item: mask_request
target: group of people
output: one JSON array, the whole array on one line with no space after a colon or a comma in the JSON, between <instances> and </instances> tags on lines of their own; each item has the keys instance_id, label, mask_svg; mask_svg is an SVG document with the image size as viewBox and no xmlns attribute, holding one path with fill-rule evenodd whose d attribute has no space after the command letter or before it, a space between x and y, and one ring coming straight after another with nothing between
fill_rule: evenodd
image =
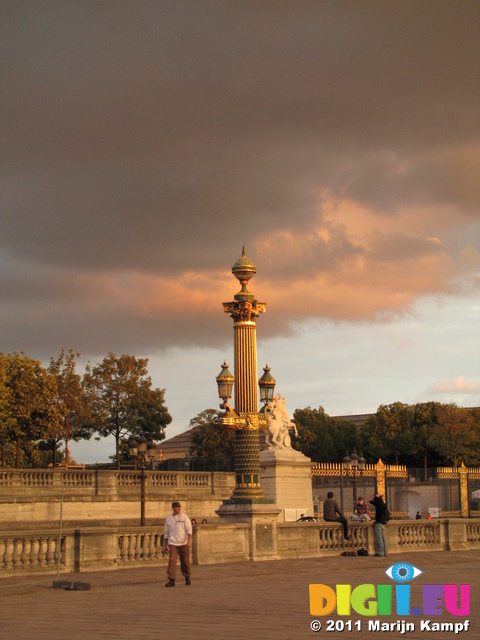
<instances>
[{"instance_id":1,"label":"group of people","mask_svg":"<svg viewBox=\"0 0 480 640\"><path fill-rule=\"evenodd\" d=\"M164 533L164 553L169 556L166 587L175 587L177 564L179 558L181 571L185 579L185 586L191 585L190 551L192 538L192 525L198 525L195 518L191 519L185 514L181 512L181 502L176 501L172 502L172 514L166 518ZM375 523L374 527L375 545L375 556L388 556L388 549L385 531L386 527L385 518L386 506L382 494L376 493L369 502L375 507ZM337 522L343 525L344 540L350 541L347 520L330 490L324 503L324 521L329 522ZM363 497L359 497L357 501L353 519L359 521L370 521L371 517L370 510ZM207 524L207 520L203 519L202 524Z\"/></svg>"},{"instance_id":2,"label":"group of people","mask_svg":"<svg viewBox=\"0 0 480 640\"><path fill-rule=\"evenodd\" d=\"M383 494L376 493L369 502L375 507L375 522L374 527L375 549L375 556L388 556L388 547L385 532L386 528L385 515L387 507L383 499ZM337 522L343 525L344 540L350 541L350 537L348 529L348 523L337 502L334 498L334 493L329 491L323 506L324 512L324 520L327 522ZM363 497L359 497L356 504L353 519L359 521L370 521L371 517L370 510Z\"/></svg>"}]
</instances>

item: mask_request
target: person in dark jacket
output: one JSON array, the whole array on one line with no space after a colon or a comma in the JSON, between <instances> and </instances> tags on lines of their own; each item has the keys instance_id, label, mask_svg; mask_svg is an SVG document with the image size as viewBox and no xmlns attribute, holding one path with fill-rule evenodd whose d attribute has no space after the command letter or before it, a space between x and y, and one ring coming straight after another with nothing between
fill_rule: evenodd
<instances>
[{"instance_id":1,"label":"person in dark jacket","mask_svg":"<svg viewBox=\"0 0 480 640\"><path fill-rule=\"evenodd\" d=\"M344 535L344 539L348 541L350 540L347 521L342 512L338 504L334 498L334 494L330 491L327 495L327 499L325 501L323 506L324 520L327 522L338 522L342 524L343 528Z\"/></svg>"},{"instance_id":2,"label":"person in dark jacket","mask_svg":"<svg viewBox=\"0 0 480 640\"><path fill-rule=\"evenodd\" d=\"M375 507L375 520L374 529L375 547L376 549L375 556L387 557L388 553L387 539L385 534L386 530L386 525L384 521L384 515L387 507L383 499L383 495L376 493L369 502Z\"/></svg>"}]
</instances>

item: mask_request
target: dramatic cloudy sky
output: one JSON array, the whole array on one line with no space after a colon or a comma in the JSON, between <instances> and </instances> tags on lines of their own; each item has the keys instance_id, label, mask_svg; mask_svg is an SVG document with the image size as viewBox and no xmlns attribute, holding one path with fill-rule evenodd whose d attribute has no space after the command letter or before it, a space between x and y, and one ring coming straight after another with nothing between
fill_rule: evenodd
<instances>
[{"instance_id":1,"label":"dramatic cloudy sky","mask_svg":"<svg viewBox=\"0 0 480 640\"><path fill-rule=\"evenodd\" d=\"M259 366L268 361L289 409L321 405L332 415L375 411L380 403L436 400L474 407L480 398L479 66L480 4L475 0L57 0L1 0L1 109L0 352L22 351L46 364L62 347L82 352L82 363L100 361L109 351L149 357L153 384L166 389L166 402L173 417L168 437L185 430L191 417L217 403L215 379L224 357L232 363L232 322L221 307L239 289L229 270L244 246L258 269L250 288L268 307L258 322ZM105 458L112 449L105 443L93 443L73 453L86 461Z\"/></svg>"}]
</instances>

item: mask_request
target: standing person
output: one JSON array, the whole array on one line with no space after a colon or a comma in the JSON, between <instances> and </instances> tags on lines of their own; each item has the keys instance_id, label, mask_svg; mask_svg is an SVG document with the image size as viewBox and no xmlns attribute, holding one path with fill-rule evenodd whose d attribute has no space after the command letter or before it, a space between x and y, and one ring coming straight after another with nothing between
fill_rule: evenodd
<instances>
[{"instance_id":1,"label":"standing person","mask_svg":"<svg viewBox=\"0 0 480 640\"><path fill-rule=\"evenodd\" d=\"M376 508L375 515L374 534L376 551L375 556L387 557L388 553L388 547L385 533L386 529L386 517L387 507L383 499L383 494L376 493L369 502Z\"/></svg>"},{"instance_id":2,"label":"standing person","mask_svg":"<svg viewBox=\"0 0 480 640\"><path fill-rule=\"evenodd\" d=\"M341 523L343 527L344 537L345 540L349 541L350 539L348 532L348 526L347 521L342 512L338 504L334 498L334 494L330 491L327 495L327 499L324 501L323 510L324 514L323 517L326 522L332 521Z\"/></svg>"},{"instance_id":3,"label":"standing person","mask_svg":"<svg viewBox=\"0 0 480 640\"><path fill-rule=\"evenodd\" d=\"M192 527L191 522L187 515L181 513L181 503L175 500L172 504L173 513L166 519L164 533L164 550L165 554L169 554L169 560L167 572L168 582L164 585L167 587L174 587L175 585L177 558L180 557L181 571L185 578L185 583L188 587L191 583L191 577L190 560L189 556L192 536Z\"/></svg>"}]
</instances>

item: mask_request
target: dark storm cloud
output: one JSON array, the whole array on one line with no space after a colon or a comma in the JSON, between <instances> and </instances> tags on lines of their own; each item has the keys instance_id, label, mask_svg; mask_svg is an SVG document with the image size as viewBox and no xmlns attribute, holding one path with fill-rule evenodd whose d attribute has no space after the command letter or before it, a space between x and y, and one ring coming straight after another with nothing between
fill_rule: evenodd
<instances>
[{"instance_id":1,"label":"dark storm cloud","mask_svg":"<svg viewBox=\"0 0 480 640\"><path fill-rule=\"evenodd\" d=\"M354 201L382 220L407 207L449 207L456 219L478 216L478 181L474 165L478 150L479 120L478 112L479 4L471 1L403 1L219 2L11 1L2 2L2 213L0 246L10 266L1 286L2 303L16 305L2 311L6 333L15 347L27 333L32 314L26 313L18 321L18 310L33 310L38 320L28 339L38 343L44 336L73 332L88 342L92 325L97 327L95 343L117 335L120 342L136 321L138 341L148 346L161 326L161 341L208 340L208 323L198 306L184 323L173 311L152 317L134 307L124 310L125 289L110 286L116 271L140 272L178 278L186 271L228 269L243 243L261 250L263 237L277 231L294 237L283 261L264 258L265 276L271 281L304 273L341 272L343 264L394 249L392 260L440 251L421 234L387 231L383 250L356 240L345 227L324 218L324 199ZM56 309L59 327L39 320ZM320 224L327 235L315 235ZM175 304L165 298L164 308Z\"/></svg>"}]
</instances>

